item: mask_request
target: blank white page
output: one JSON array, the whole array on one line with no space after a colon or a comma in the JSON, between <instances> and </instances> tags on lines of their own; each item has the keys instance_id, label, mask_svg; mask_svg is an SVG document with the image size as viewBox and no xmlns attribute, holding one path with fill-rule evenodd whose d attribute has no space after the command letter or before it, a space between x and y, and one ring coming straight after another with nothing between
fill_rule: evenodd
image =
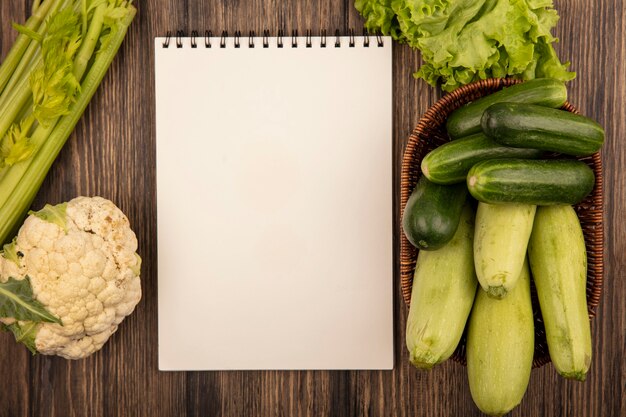
<instances>
[{"instance_id":1,"label":"blank white page","mask_svg":"<svg viewBox=\"0 0 626 417\"><path fill-rule=\"evenodd\" d=\"M155 38L158 255L158 311L159 369L166 370L305 369L391 369L393 365L392 284L392 49L389 37L380 48L373 36L368 48L363 46L364 38L355 37L355 47L349 47L349 37L340 38L341 48L334 47L335 37L328 37L325 49L316 36L308 49L304 37L298 38L298 47L291 47L291 37L285 37L283 48L277 48L277 38L269 38L269 48L262 48L262 38L256 38L255 47L249 49L247 36L236 49L233 38L227 38L225 48L219 48L220 38L211 38L212 48L205 48L204 38L198 38L197 48L190 48L190 38L182 38L180 49L173 38L168 48L163 47L164 38Z\"/></svg>"}]
</instances>

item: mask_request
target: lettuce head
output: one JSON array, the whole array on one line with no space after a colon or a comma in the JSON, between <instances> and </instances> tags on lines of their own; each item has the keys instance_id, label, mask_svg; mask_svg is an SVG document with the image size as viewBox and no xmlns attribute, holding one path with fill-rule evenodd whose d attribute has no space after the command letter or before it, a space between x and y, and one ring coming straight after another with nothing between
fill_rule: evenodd
<instances>
[{"instance_id":1,"label":"lettuce head","mask_svg":"<svg viewBox=\"0 0 626 417\"><path fill-rule=\"evenodd\" d=\"M355 7L366 20L365 26L368 30L380 32L421 51L424 63L415 74L435 87L439 83L444 90L448 91L477 80L495 77L509 77L527 79L546 77L567 81L575 78L575 73L568 71L569 62L561 63L552 45L558 40L551 33L559 18L551 0L355 0Z\"/></svg>"}]
</instances>

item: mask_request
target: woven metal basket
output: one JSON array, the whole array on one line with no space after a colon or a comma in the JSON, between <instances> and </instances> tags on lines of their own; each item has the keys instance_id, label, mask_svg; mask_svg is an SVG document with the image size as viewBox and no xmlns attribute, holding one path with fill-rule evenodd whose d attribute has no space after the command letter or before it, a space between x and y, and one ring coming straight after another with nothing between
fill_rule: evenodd
<instances>
[{"instance_id":1,"label":"woven metal basket","mask_svg":"<svg viewBox=\"0 0 626 417\"><path fill-rule=\"evenodd\" d=\"M428 152L449 140L445 127L447 117L456 109L483 96L493 93L503 88L521 82L513 79L489 79L473 83L460 88L440 99L426 112L410 135L403 158L401 176L401 195L400 216L404 210L405 205L421 174L420 167L422 159ZM587 299L590 320L594 315L600 300L603 284L603 186L602 165L600 153L591 156L578 159L588 164L594 170L596 181L592 193L575 208L583 229L588 259L587 292ZM414 272L418 250L412 246L400 229L401 241L400 258L402 294L407 307L409 306ZM539 367L550 362L544 327L534 286L531 281L531 291L535 328L535 349L533 367ZM465 333L451 359L466 365L465 350ZM576 113L576 108L567 102L561 109Z\"/></svg>"}]
</instances>

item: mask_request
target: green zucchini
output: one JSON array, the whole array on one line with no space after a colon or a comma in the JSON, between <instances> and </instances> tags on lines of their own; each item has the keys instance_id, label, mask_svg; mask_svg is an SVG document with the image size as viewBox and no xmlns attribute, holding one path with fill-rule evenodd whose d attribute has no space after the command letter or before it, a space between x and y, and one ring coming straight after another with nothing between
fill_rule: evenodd
<instances>
[{"instance_id":1,"label":"green zucchini","mask_svg":"<svg viewBox=\"0 0 626 417\"><path fill-rule=\"evenodd\" d=\"M467 190L465 184L459 184L451 186L445 186L432 183L426 177L422 176L407 202L404 212L402 222L404 233L411 244L420 249L427 250L434 250L440 248L452 239L459 223L463 206L467 196Z\"/></svg>"},{"instance_id":2,"label":"green zucchini","mask_svg":"<svg viewBox=\"0 0 626 417\"><path fill-rule=\"evenodd\" d=\"M523 265L529 239L532 229L536 206L525 204L503 204L493 205L479 202L476 217L474 244L474 258L477 276L482 288L491 296L495 298L503 298L515 287Z\"/></svg>"},{"instance_id":3,"label":"green zucchini","mask_svg":"<svg viewBox=\"0 0 626 417\"><path fill-rule=\"evenodd\" d=\"M605 135L604 130L598 123L586 117L563 110L548 108L536 105L520 103L499 103L491 106L485 110L481 122L484 133L502 145L521 148L531 148L577 156L591 155L599 150L603 144Z\"/></svg>"},{"instance_id":4,"label":"green zucchini","mask_svg":"<svg viewBox=\"0 0 626 417\"><path fill-rule=\"evenodd\" d=\"M500 203L522 203L538 205L547 205L562 204L573 205L581 201L592 191L595 181L594 173L585 163L575 160L538 160L499 159L480 162L471 168L467 177L467 186L472 196L480 201L493 204Z\"/></svg>"},{"instance_id":5,"label":"green zucchini","mask_svg":"<svg viewBox=\"0 0 626 417\"><path fill-rule=\"evenodd\" d=\"M589 368L592 354L590 322L588 313L586 295L587 257L582 229L575 211L572 206L563 206L538 207L528 249L529 258L544 323L550 356L556 370L564 377L583 381Z\"/></svg>"},{"instance_id":6,"label":"green zucchini","mask_svg":"<svg viewBox=\"0 0 626 417\"><path fill-rule=\"evenodd\" d=\"M410 361L418 368L429 369L449 358L459 343L472 307L477 285L474 268L472 245L474 229L474 213L468 203L463 210L460 223L453 238L443 247L434 251L419 251L414 277L410 306L406 330L406 344L410 354Z\"/></svg>"},{"instance_id":7,"label":"green zucchini","mask_svg":"<svg viewBox=\"0 0 626 417\"><path fill-rule=\"evenodd\" d=\"M496 103L507 102L517 102L535 104L544 106L557 108L562 106L567 100L567 91L564 83L556 80L544 78L532 80L505 88L499 91L474 101L454 111L448 118L446 126L448 133L451 138L458 138L481 132L481 119L484 111L490 106Z\"/></svg>"},{"instance_id":8,"label":"green zucchini","mask_svg":"<svg viewBox=\"0 0 626 417\"><path fill-rule=\"evenodd\" d=\"M501 416L507 413L520 403L528 386L532 366L534 350L534 326L530 292L530 280L528 267L525 262L517 285L505 299L496 301L479 288L469 321L467 340L467 367L470 392L475 403L482 412L493 416Z\"/></svg>"},{"instance_id":9,"label":"green zucchini","mask_svg":"<svg viewBox=\"0 0 626 417\"><path fill-rule=\"evenodd\" d=\"M480 133L452 141L438 147L424 157L421 164L422 173L431 181L440 184L452 184L466 181L467 174L473 165L483 160L499 158L538 158L544 153L540 150L515 148L503 146Z\"/></svg>"}]
</instances>

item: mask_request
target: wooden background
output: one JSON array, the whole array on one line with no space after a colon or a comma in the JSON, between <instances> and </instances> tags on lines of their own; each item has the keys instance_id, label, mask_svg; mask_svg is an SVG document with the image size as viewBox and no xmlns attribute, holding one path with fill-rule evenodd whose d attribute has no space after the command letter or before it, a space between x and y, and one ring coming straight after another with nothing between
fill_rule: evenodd
<instances>
[{"instance_id":1,"label":"wooden background","mask_svg":"<svg viewBox=\"0 0 626 417\"><path fill-rule=\"evenodd\" d=\"M79 195L101 195L115 201L128 215L137 234L144 263L142 274L144 295L134 314L126 320L102 351L88 359L76 362L45 356L33 357L6 334L0 335L0 417L39 416L144 416L148 417L171 416L478 416L467 386L465 367L448 362L426 374L409 367L404 345L405 307L401 301L396 263L395 321L396 357L395 371L193 372L166 373L157 371L157 326L154 87L152 37L164 35L167 30L255 30L284 28L288 34L292 28L318 30L339 28L343 33L363 25L350 0L337 1L263 0L240 1L144 0L136 2L139 12L118 57L43 186L35 205L65 201ZM560 379L551 366L533 371L528 392L512 416L598 416L609 417L626 416L626 256L626 195L624 191L626 114L626 10L623 0L556 0L561 19L556 32L561 41L557 48L561 57L570 59L579 77L569 85L570 101L605 126L608 138L604 147L606 202L605 292L593 326L594 359L585 384ZM421 115L441 94L410 75L419 63L419 55L405 46L394 45L394 117L395 189L399 182L399 163L407 136ZM0 1L1 51L4 57L15 36L9 22L26 20L31 1ZM199 206L198 215L206 215Z\"/></svg>"}]
</instances>

